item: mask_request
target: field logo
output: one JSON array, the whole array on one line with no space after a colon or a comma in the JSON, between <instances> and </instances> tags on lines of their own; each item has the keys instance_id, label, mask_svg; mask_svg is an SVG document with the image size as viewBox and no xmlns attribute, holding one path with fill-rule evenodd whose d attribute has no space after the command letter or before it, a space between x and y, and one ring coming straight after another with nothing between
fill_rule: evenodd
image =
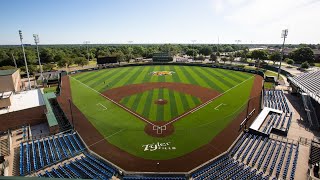
<instances>
[{"instance_id":1,"label":"field logo","mask_svg":"<svg viewBox=\"0 0 320 180\"><path fill-rule=\"evenodd\" d=\"M144 149L144 151L149 151L153 152L151 151L162 150L174 150L177 148L175 147L170 146L170 142L164 143L156 142L158 143L155 143L143 145L142 146Z\"/></svg>"},{"instance_id":2,"label":"field logo","mask_svg":"<svg viewBox=\"0 0 320 180\"><path fill-rule=\"evenodd\" d=\"M152 74L150 75L155 76L162 76L171 75L176 72L170 71L154 71L150 73Z\"/></svg>"}]
</instances>

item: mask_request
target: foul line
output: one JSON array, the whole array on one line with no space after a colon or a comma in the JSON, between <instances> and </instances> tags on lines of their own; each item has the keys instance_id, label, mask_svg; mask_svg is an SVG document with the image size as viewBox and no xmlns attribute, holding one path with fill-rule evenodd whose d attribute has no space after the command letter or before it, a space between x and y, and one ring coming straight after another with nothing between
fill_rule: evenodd
<instances>
[{"instance_id":1,"label":"foul line","mask_svg":"<svg viewBox=\"0 0 320 180\"><path fill-rule=\"evenodd\" d=\"M88 146L89 147L93 146L98 143L113 136L117 134L122 132L123 131L127 129L122 129L118 131L108 136L107 136L100 140Z\"/></svg>"},{"instance_id":2,"label":"foul line","mask_svg":"<svg viewBox=\"0 0 320 180\"><path fill-rule=\"evenodd\" d=\"M105 111L106 109L107 111L107 107L106 107L100 103L95 104L98 105L99 105L103 107Z\"/></svg>"},{"instance_id":3,"label":"foul line","mask_svg":"<svg viewBox=\"0 0 320 180\"><path fill-rule=\"evenodd\" d=\"M104 97L110 101L124 109L130 113L134 115L147 123L152 124L150 125L156 126L156 125L150 122L149 121L138 114L134 112L122 105L113 100L106 96L102 94L96 90L85 84L71 76L68 76L80 83L88 88Z\"/></svg>"},{"instance_id":4,"label":"foul line","mask_svg":"<svg viewBox=\"0 0 320 180\"><path fill-rule=\"evenodd\" d=\"M226 105L222 103L213 109L218 110L220 110L216 108L218 108L222 105Z\"/></svg>"},{"instance_id":5,"label":"foul line","mask_svg":"<svg viewBox=\"0 0 320 180\"><path fill-rule=\"evenodd\" d=\"M211 103L212 101L221 96L225 94L231 90L237 87L247 81L254 77L255 76L251 76L251 77L240 83L233 87L232 87L226 91L213 98L205 103L195 108L190 111L188 111L188 112L177 117L171 121L163 125L164 126L166 126L174 122L191 113L193 113L197 111Z\"/></svg>"}]
</instances>

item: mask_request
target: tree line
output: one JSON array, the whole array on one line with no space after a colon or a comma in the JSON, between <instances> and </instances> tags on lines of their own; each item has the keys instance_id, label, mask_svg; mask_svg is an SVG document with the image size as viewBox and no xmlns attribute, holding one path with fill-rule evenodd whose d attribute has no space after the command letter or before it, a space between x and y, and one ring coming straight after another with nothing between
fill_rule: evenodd
<instances>
[{"instance_id":1,"label":"tree line","mask_svg":"<svg viewBox=\"0 0 320 180\"><path fill-rule=\"evenodd\" d=\"M88 64L88 60L90 61L102 56L116 56L119 61L125 61L129 62L129 60L140 57L148 58L152 58L153 54L159 52L168 52L172 55L187 55L199 60L204 60L206 56L210 56L211 61L216 61L218 56L219 58L221 54L225 55L220 58L223 61L234 61L235 57L240 57L244 62L248 58L264 60L280 61L281 55L279 51L270 52L266 50L259 50L249 51L248 47L244 45L228 44L216 45L218 44L198 44L194 45L190 44L184 45L176 44L133 45L89 45L88 52L87 51L87 46L83 45L45 45L39 46L40 56L44 71L51 71L55 66L62 67L68 67L74 64L81 66ZM0 46L0 66L15 66L13 59L15 59L17 66L23 70L24 68L24 61L21 46ZM289 58L298 63L307 61L311 63L314 62L314 56L313 52L309 46L305 45L290 53L284 58ZM35 72L39 71L37 54L35 46L27 45L25 46L26 58L30 69Z\"/></svg>"}]
</instances>

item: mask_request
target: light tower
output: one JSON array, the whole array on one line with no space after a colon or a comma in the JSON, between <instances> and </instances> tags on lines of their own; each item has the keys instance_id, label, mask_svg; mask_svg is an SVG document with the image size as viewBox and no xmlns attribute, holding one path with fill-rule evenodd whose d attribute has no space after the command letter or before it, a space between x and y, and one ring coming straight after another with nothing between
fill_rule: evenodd
<instances>
[{"instance_id":1,"label":"light tower","mask_svg":"<svg viewBox=\"0 0 320 180\"><path fill-rule=\"evenodd\" d=\"M40 77L42 81L43 79L43 72L42 65L40 59L39 49L38 48L39 38L38 34L33 34L34 39L36 46L38 59L40 70Z\"/></svg>"},{"instance_id":2,"label":"light tower","mask_svg":"<svg viewBox=\"0 0 320 180\"><path fill-rule=\"evenodd\" d=\"M282 50L280 62L278 72L277 80L279 80L281 70L281 66L284 54L284 49L285 41L287 37L288 33L288 29L284 29L283 31L282 29L282 33L281 38L283 38Z\"/></svg>"},{"instance_id":3,"label":"light tower","mask_svg":"<svg viewBox=\"0 0 320 180\"><path fill-rule=\"evenodd\" d=\"M19 34L21 45L23 52L24 60L26 68L27 75L28 81L28 85L30 91L31 89L31 85L29 73L28 66L25 53L23 42L22 40L23 40L22 32L23 31L19 30Z\"/></svg>"},{"instance_id":4,"label":"light tower","mask_svg":"<svg viewBox=\"0 0 320 180\"><path fill-rule=\"evenodd\" d=\"M193 61L194 59L194 54L195 50L194 43L198 40L191 40L191 41L193 44Z\"/></svg>"}]
</instances>

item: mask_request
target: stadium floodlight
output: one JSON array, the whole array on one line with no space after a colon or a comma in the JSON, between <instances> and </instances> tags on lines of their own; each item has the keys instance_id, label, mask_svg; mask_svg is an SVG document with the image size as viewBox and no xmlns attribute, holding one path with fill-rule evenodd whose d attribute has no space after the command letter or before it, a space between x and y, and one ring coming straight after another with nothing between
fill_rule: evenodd
<instances>
[{"instance_id":1,"label":"stadium floodlight","mask_svg":"<svg viewBox=\"0 0 320 180\"><path fill-rule=\"evenodd\" d=\"M241 41L241 40L236 40L234 41L238 44L237 45L242 42Z\"/></svg>"},{"instance_id":2,"label":"stadium floodlight","mask_svg":"<svg viewBox=\"0 0 320 180\"><path fill-rule=\"evenodd\" d=\"M90 53L89 55L89 50L88 43L89 45L90 41L85 41L84 44L86 44L87 51L87 55L88 61L89 63L89 57Z\"/></svg>"},{"instance_id":3,"label":"stadium floodlight","mask_svg":"<svg viewBox=\"0 0 320 180\"><path fill-rule=\"evenodd\" d=\"M284 49L285 41L288 35L288 29L283 29L285 30L282 30L281 38L283 38L282 50L280 62L278 70L278 74L277 79L278 81L280 76L281 71L281 67L284 55Z\"/></svg>"},{"instance_id":4,"label":"stadium floodlight","mask_svg":"<svg viewBox=\"0 0 320 180\"><path fill-rule=\"evenodd\" d=\"M40 70L40 77L42 81L43 79L43 72L42 65L40 59L39 49L38 48L39 38L38 34L33 34L34 39L36 46L38 59Z\"/></svg>"},{"instance_id":5,"label":"stadium floodlight","mask_svg":"<svg viewBox=\"0 0 320 180\"><path fill-rule=\"evenodd\" d=\"M194 54L195 50L194 43L198 40L191 40L191 41L193 44L193 61L194 59Z\"/></svg>"},{"instance_id":6,"label":"stadium floodlight","mask_svg":"<svg viewBox=\"0 0 320 180\"><path fill-rule=\"evenodd\" d=\"M30 91L31 89L31 85L29 73L28 66L25 53L23 42L23 37L22 32L23 31L19 30L19 35L22 49L24 58L25 66L26 66L26 70L28 81L28 85Z\"/></svg>"}]
</instances>

